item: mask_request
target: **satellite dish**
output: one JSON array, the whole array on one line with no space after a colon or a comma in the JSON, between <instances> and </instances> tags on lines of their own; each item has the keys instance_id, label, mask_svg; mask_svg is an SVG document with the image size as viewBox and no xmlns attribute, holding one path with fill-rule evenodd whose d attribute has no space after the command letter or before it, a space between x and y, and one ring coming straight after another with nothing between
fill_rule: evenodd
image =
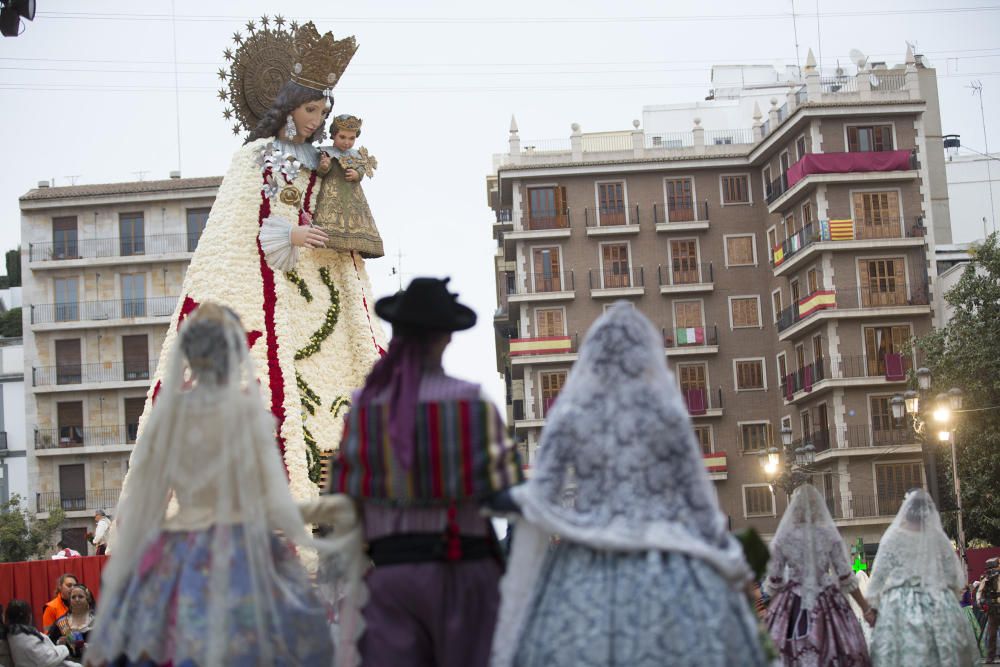
<instances>
[{"instance_id":1,"label":"satellite dish","mask_svg":"<svg viewBox=\"0 0 1000 667\"><path fill-rule=\"evenodd\" d=\"M857 66L859 70L864 69L867 63L868 57L864 53L857 49L850 49L849 56L851 59Z\"/></svg>"}]
</instances>

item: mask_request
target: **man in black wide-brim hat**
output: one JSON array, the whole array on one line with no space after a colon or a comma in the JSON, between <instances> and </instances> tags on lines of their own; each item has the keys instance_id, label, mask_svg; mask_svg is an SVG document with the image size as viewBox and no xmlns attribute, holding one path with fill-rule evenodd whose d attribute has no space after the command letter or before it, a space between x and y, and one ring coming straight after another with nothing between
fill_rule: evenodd
<instances>
[{"instance_id":1,"label":"man in black wide-brim hat","mask_svg":"<svg viewBox=\"0 0 1000 667\"><path fill-rule=\"evenodd\" d=\"M393 336L387 354L376 364L346 418L345 435L331 473L328 492L347 494L360 502L368 553L375 566L366 579L370 599L364 609L365 629L359 645L363 665L486 666L498 607L498 585L502 570L501 556L492 527L478 512L482 502L524 479L520 463L497 409L482 398L479 385L447 376L440 363L453 332L472 328L477 315L447 290L448 279L415 278L406 290L376 302L375 313L393 325Z\"/></svg>"}]
</instances>

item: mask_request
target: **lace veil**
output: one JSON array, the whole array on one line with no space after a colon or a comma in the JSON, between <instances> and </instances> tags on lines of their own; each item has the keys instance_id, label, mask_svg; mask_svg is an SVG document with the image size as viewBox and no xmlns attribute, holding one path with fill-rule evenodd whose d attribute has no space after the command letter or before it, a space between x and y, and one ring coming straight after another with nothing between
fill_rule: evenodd
<instances>
[{"instance_id":1,"label":"lace veil","mask_svg":"<svg viewBox=\"0 0 1000 667\"><path fill-rule=\"evenodd\" d=\"M162 387L132 455L130 472L118 506L113 555L103 572L102 598L106 602L121 598L132 574L141 569L144 554L164 530L210 530L213 558L205 576L204 604L199 621L209 625L206 646L174 646L173 663L225 664L226 646L233 641L226 601L234 595L232 573L234 558L245 558L246 577L238 583L241 593L251 596L255 605L242 611L252 616L258 629L259 664L271 664L296 653L271 631L269 619L276 618L292 604L303 604L302 613L328 614L322 605L296 600L297 588L276 569L272 548L276 539L287 539L299 546L316 547L289 493L286 477L275 443L275 423L264 402L247 349L246 334L235 312L207 302L186 319L169 360ZM96 665L124 655L136 662L142 654L157 663L167 662L170 656L148 653L166 649L124 634L123 629L99 613L87 658Z\"/></svg>"},{"instance_id":2,"label":"lace veil","mask_svg":"<svg viewBox=\"0 0 1000 667\"><path fill-rule=\"evenodd\" d=\"M812 609L820 592L835 581L832 570L850 569L847 549L819 491L812 484L804 484L794 491L791 501L780 522L771 544L773 562L781 571L770 571L769 576L795 580L798 585L803 609Z\"/></svg>"},{"instance_id":3,"label":"lace veil","mask_svg":"<svg viewBox=\"0 0 1000 667\"><path fill-rule=\"evenodd\" d=\"M503 599L498 627L494 640L494 666L509 663L551 534L598 549L628 551L662 550L680 552L705 560L736 585L745 581L749 572L738 542L731 536L704 467L703 458L675 377L667 368L662 341L651 323L629 304L617 303L592 325L566 383L548 417L538 449L537 463L530 481L511 491L524 516L516 523L511 561L501 587Z\"/></svg>"},{"instance_id":4,"label":"lace veil","mask_svg":"<svg viewBox=\"0 0 1000 667\"><path fill-rule=\"evenodd\" d=\"M940 517L933 500L927 492L921 489L914 489L907 494L894 520L881 539L866 594L871 605L877 607L882 595L891 589L904 585L914 585L929 589L951 589L958 593L966 583L966 571L942 527Z\"/></svg>"}]
</instances>

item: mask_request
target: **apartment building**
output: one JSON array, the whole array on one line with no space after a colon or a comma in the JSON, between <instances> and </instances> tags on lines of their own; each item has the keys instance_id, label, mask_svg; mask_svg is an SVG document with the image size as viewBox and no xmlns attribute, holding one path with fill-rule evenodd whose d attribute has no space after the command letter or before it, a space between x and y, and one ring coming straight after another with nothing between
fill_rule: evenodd
<instances>
[{"instance_id":1,"label":"apartment building","mask_svg":"<svg viewBox=\"0 0 1000 667\"><path fill-rule=\"evenodd\" d=\"M0 337L0 504L7 502L12 496L17 495L23 499L28 500L27 464L24 431L24 400L23 343L20 337ZM4 298L0 294L0 302Z\"/></svg>"},{"instance_id":2,"label":"apartment building","mask_svg":"<svg viewBox=\"0 0 1000 667\"><path fill-rule=\"evenodd\" d=\"M497 364L507 383L509 420L530 466L547 413L558 396L589 325L614 301L624 299L646 314L662 332L664 352L685 399L722 507L735 530L750 525L766 535L773 533L787 500L762 471L762 453L780 444L781 429L791 428L795 447L813 445L816 461L808 467L846 538L877 541L909 487L924 485L921 446L915 434L891 417L889 398L905 389L906 372L916 363L906 344L933 327L932 293L935 285L935 243L951 243L935 72L909 51L902 66L875 65L852 74L821 75L810 53L802 75L774 76L751 89L734 88L688 107L688 129L663 127L664 107L647 107L645 131L636 120L632 130L586 135L574 124L567 142L525 142L512 120L508 152L495 157L496 173L487 178L488 199L495 213L497 296ZM721 119L748 111L744 127L703 128L702 118ZM680 104L667 110L674 119L685 112Z\"/></svg>"},{"instance_id":3,"label":"apartment building","mask_svg":"<svg viewBox=\"0 0 1000 667\"><path fill-rule=\"evenodd\" d=\"M135 441L139 419L169 321L178 298L186 268L199 240L222 177L209 177L50 188L44 181L20 198L22 246L24 372L27 464L32 507L41 517L57 506L67 512L62 537L72 547L86 554L85 532L92 530L95 509L114 510Z\"/></svg>"}]
</instances>

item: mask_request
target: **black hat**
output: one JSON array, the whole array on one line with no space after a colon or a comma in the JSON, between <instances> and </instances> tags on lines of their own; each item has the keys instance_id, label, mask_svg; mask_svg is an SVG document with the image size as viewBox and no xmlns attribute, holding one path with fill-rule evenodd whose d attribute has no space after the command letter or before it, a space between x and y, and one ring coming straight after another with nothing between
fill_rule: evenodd
<instances>
[{"instance_id":1,"label":"black hat","mask_svg":"<svg viewBox=\"0 0 1000 667\"><path fill-rule=\"evenodd\" d=\"M476 322L477 317L474 311L457 301L457 294L450 293L447 288L450 277L443 280L432 278L414 278L404 291L397 292L395 295L379 299L375 305L375 311L378 316L394 325L434 331L458 331L471 328Z\"/></svg>"}]
</instances>

